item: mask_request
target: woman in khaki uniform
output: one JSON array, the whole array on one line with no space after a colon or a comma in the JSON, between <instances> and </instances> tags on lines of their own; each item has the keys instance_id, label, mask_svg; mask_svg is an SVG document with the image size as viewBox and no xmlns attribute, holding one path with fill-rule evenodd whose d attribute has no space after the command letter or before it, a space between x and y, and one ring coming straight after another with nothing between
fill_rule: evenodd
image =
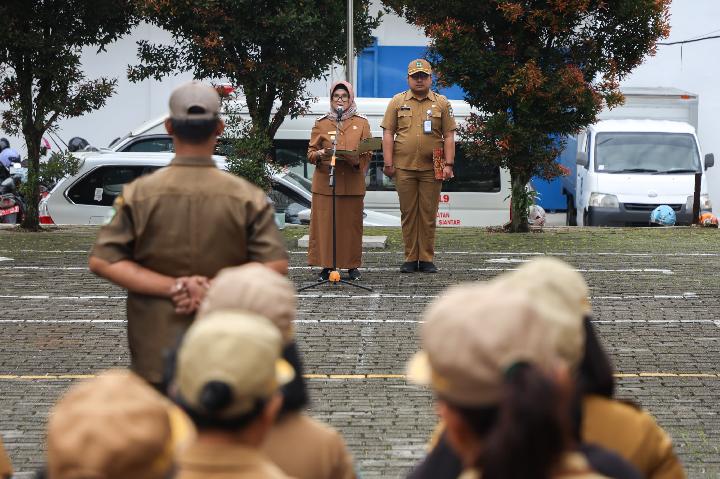
<instances>
[{"instance_id":1,"label":"woman in khaki uniform","mask_svg":"<svg viewBox=\"0 0 720 479\"><path fill-rule=\"evenodd\" d=\"M361 140L371 136L368 119L357 113L353 88L348 82L340 81L331 86L331 111L316 121L312 131L308 151L308 161L316 166L312 183L312 209L308 255L308 265L323 267L319 279L327 280L333 265L332 188L329 184L330 162L335 139L337 151L356 151ZM338 155L335 168L336 210L336 267L346 269L351 280L360 279L360 271L362 248L363 202L365 191L365 175L372 153L368 152L358 156ZM338 126L336 110L341 106L343 110Z\"/></svg>"}]
</instances>

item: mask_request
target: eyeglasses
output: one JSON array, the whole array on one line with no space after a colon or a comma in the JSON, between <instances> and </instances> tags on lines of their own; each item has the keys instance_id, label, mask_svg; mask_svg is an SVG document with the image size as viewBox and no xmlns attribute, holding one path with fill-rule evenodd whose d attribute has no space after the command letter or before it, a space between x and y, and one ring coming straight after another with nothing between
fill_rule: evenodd
<instances>
[{"instance_id":1,"label":"eyeglasses","mask_svg":"<svg viewBox=\"0 0 720 479\"><path fill-rule=\"evenodd\" d=\"M333 100L341 100L345 101L349 100L349 95L341 94L343 95L333 94L332 97Z\"/></svg>"}]
</instances>

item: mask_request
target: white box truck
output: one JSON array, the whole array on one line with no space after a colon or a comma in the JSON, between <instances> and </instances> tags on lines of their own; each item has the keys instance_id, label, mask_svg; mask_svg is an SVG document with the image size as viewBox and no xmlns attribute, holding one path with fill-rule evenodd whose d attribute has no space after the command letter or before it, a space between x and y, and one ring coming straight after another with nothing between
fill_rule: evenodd
<instances>
[{"instance_id":1,"label":"white box truck","mask_svg":"<svg viewBox=\"0 0 720 479\"><path fill-rule=\"evenodd\" d=\"M566 148L559 160L571 173L562 178L562 190L567 199L567 224L594 226L648 226L651 211L661 204L669 205L676 212L677 224L691 224L696 173L702 174L700 204L701 211L712 211L704 171L715 163L712 153L703 157L697 137L698 115L698 95L672 88L626 88L622 90L626 100L624 105L602 112L597 123L592 125L575 137L569 138Z\"/></svg>"}]
</instances>

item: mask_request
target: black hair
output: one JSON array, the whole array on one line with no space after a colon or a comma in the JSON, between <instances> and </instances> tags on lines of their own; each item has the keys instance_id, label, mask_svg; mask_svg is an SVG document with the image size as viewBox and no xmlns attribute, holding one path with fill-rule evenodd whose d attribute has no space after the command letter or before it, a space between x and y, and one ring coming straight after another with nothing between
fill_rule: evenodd
<instances>
[{"instance_id":1,"label":"black hair","mask_svg":"<svg viewBox=\"0 0 720 479\"><path fill-rule=\"evenodd\" d=\"M3 137L4 138L0 138L0 151L10 147L10 143L9 143L8 139Z\"/></svg>"},{"instance_id":2,"label":"black hair","mask_svg":"<svg viewBox=\"0 0 720 479\"><path fill-rule=\"evenodd\" d=\"M336 90L341 89L345 90L348 94L350 93L346 85L342 83L340 83L336 85L331 92L331 95L335 93Z\"/></svg>"},{"instance_id":3,"label":"black hair","mask_svg":"<svg viewBox=\"0 0 720 479\"><path fill-rule=\"evenodd\" d=\"M212 137L218 126L219 118L201 119L170 119L173 130L175 136L182 141L193 144L200 144L205 142Z\"/></svg>"},{"instance_id":4,"label":"black hair","mask_svg":"<svg viewBox=\"0 0 720 479\"><path fill-rule=\"evenodd\" d=\"M291 412L295 412L305 408L309 402L309 397L305 380L303 376L303 368L300 353L294 341L283 348L282 356L294 369L295 375L292 381L282 387L283 402L280 414Z\"/></svg>"},{"instance_id":5,"label":"black hair","mask_svg":"<svg viewBox=\"0 0 720 479\"><path fill-rule=\"evenodd\" d=\"M611 398L614 396L615 382L612 363L600 342L590 317L586 316L584 319L585 339L585 351L579 367L578 384L578 391L580 395L593 394Z\"/></svg>"},{"instance_id":6,"label":"black hair","mask_svg":"<svg viewBox=\"0 0 720 479\"><path fill-rule=\"evenodd\" d=\"M226 417L221 414L233 401L233 392L228 384L220 381L210 381L204 385L200 393L200 408L190 407L180 394L175 400L189 416L199 431L210 430L235 431L243 429L261 415L267 403L267 399L256 399L251 410L238 416Z\"/></svg>"},{"instance_id":7,"label":"black hair","mask_svg":"<svg viewBox=\"0 0 720 479\"><path fill-rule=\"evenodd\" d=\"M469 427L482 439L483 447L475 465L483 471L483 479L550 479L554 469L569 446L569 434L568 413L561 388L536 366L522 362L520 367L515 367L506 375L500 399L497 406L481 408L472 408L451 406L458 411Z\"/></svg>"}]
</instances>

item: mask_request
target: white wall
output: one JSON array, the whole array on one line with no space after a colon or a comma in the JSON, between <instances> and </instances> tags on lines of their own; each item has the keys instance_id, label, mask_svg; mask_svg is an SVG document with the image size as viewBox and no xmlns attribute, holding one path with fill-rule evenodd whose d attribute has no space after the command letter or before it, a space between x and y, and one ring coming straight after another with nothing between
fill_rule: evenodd
<instances>
[{"instance_id":1,"label":"white wall","mask_svg":"<svg viewBox=\"0 0 720 479\"><path fill-rule=\"evenodd\" d=\"M392 13L383 13L382 22L373 34L378 38L379 44L389 46L424 46L428 43L427 38L421 29L413 25L408 24L405 20ZM370 14L375 15L381 8L381 4L379 0L373 0L370 10Z\"/></svg>"},{"instance_id":2,"label":"white wall","mask_svg":"<svg viewBox=\"0 0 720 479\"><path fill-rule=\"evenodd\" d=\"M623 86L653 86L676 87L699 95L699 140L704 153L714 153L720 162L720 96L720 63L717 59L717 53L720 48L720 38L678 46L659 46L657 55L648 59L623 82ZM720 0L673 0L671 7L671 36L665 42L681 41L702 36L720 34ZM720 211L720 164L708 170L708 187L716 212Z\"/></svg>"}]
</instances>

